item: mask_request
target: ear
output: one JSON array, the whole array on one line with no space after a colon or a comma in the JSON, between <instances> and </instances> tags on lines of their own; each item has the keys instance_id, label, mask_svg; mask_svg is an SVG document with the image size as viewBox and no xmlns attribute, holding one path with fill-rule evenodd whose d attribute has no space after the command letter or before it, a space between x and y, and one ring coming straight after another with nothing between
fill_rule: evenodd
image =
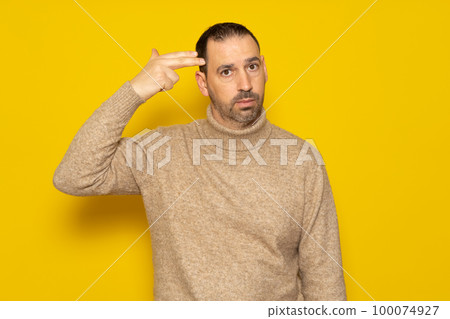
<instances>
[{"instance_id":1,"label":"ear","mask_svg":"<svg viewBox=\"0 0 450 319\"><path fill-rule=\"evenodd\" d=\"M206 78L204 73L200 71L196 71L195 75L197 83L201 93L205 96L209 96L208 90L207 89L207 85Z\"/></svg>"},{"instance_id":2,"label":"ear","mask_svg":"<svg viewBox=\"0 0 450 319\"><path fill-rule=\"evenodd\" d=\"M265 56L261 55L261 59L263 66L265 77L265 84L268 80L268 77L267 70L264 57Z\"/></svg>"}]
</instances>

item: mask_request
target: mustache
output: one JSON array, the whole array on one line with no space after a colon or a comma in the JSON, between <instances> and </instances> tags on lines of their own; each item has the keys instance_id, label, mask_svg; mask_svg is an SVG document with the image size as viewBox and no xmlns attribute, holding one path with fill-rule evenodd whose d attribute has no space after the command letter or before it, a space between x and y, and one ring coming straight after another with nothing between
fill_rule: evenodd
<instances>
[{"instance_id":1,"label":"mustache","mask_svg":"<svg viewBox=\"0 0 450 319\"><path fill-rule=\"evenodd\" d=\"M233 102L237 102L239 100L246 99L250 99L259 100L259 94L252 92L242 92L233 99Z\"/></svg>"}]
</instances>

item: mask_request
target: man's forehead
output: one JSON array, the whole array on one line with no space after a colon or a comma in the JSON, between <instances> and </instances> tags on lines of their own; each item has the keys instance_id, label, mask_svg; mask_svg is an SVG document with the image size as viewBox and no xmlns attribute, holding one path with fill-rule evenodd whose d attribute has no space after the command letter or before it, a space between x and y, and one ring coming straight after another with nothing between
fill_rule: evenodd
<instances>
[{"instance_id":1,"label":"man's forehead","mask_svg":"<svg viewBox=\"0 0 450 319\"><path fill-rule=\"evenodd\" d=\"M232 36L227 38L222 41L214 41L213 39L209 39L207 45L208 62L212 62L220 64L223 63L244 62L247 60L256 56L259 57L259 50L257 45L253 38L249 35L242 36Z\"/></svg>"}]
</instances>

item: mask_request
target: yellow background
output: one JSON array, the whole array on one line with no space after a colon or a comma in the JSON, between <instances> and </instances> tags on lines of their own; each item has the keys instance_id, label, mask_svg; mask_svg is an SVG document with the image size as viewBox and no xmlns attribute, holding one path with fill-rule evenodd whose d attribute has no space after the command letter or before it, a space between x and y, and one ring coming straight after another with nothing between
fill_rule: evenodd
<instances>
[{"instance_id":1,"label":"yellow background","mask_svg":"<svg viewBox=\"0 0 450 319\"><path fill-rule=\"evenodd\" d=\"M372 4L374 0L346 1L169 1L78 1L124 49L143 66L149 60L153 46L162 54L182 50L195 50L195 44L202 32L213 23L230 21L244 24L258 37L268 70L265 100L266 109L306 70L311 67L266 114L271 122L303 138L313 138L326 163L338 211L344 269L376 300L450 300L449 215L449 118L450 30L448 1L378 1L314 64L317 58ZM76 300L122 253L148 226L141 197L137 196L76 197L63 194L52 186L53 174L78 129L98 106L141 69L73 0L53 1L2 1L0 13L2 77L1 128L2 155L0 239L1 243L0 300ZM150 235L148 231L80 300L152 300L153 278ZM165 94L159 94L140 107L124 131L124 136L132 136L145 128L193 121ZM204 118L208 100L199 93L194 76L197 67L178 70L181 79L169 93L196 118ZM347 274L346 281L349 300L372 300Z\"/></svg>"}]
</instances>

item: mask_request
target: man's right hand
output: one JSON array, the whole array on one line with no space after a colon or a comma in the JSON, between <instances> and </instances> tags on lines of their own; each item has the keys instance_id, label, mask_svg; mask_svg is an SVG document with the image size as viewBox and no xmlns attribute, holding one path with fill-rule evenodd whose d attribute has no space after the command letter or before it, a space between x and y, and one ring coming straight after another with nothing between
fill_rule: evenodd
<instances>
[{"instance_id":1,"label":"man's right hand","mask_svg":"<svg viewBox=\"0 0 450 319\"><path fill-rule=\"evenodd\" d=\"M153 47L151 57L146 65L130 82L137 94L142 97L145 101L157 93L163 90L170 90L179 79L178 75L174 70L179 68L191 66L199 66L205 64L204 60L196 57L198 52L194 51L180 51L159 55L158 51Z\"/></svg>"}]
</instances>

